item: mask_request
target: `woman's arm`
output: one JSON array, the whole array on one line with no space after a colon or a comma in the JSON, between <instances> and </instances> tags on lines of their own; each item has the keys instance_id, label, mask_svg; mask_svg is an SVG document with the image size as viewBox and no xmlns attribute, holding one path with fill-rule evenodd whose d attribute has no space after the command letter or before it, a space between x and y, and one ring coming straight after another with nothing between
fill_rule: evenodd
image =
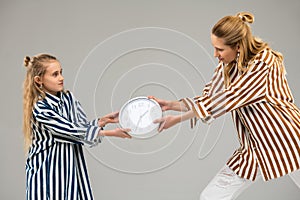
<instances>
[{"instance_id":1,"label":"woman's arm","mask_svg":"<svg viewBox=\"0 0 300 200\"><path fill-rule=\"evenodd\" d=\"M166 111L170 110L183 112L187 111L187 107L186 106L183 102L179 101L171 101L157 98L153 96L148 96L149 99L152 99L156 101L161 107L162 111Z\"/></svg>"},{"instance_id":2,"label":"woman's arm","mask_svg":"<svg viewBox=\"0 0 300 200\"><path fill-rule=\"evenodd\" d=\"M269 60L272 58L264 58L264 57L260 60L255 60L249 68L248 71L241 75L225 89L224 89L213 94L199 97L191 98L187 98L183 99L183 101L189 110L193 110L197 117L198 118L207 123L211 123L215 119L225 114L226 113L244 106L262 101L264 100L266 94L267 80L267 76L269 72L269 65L265 61L265 59Z\"/></svg>"},{"instance_id":3,"label":"woman's arm","mask_svg":"<svg viewBox=\"0 0 300 200\"><path fill-rule=\"evenodd\" d=\"M163 117L159 119L154 120L154 123L160 123L158 130L160 132L165 129L167 129L177 124L178 123L191 119L196 117L195 113L191 110L189 111L182 113L184 114L176 115L168 115Z\"/></svg>"},{"instance_id":4,"label":"woman's arm","mask_svg":"<svg viewBox=\"0 0 300 200\"><path fill-rule=\"evenodd\" d=\"M196 123L196 113L191 110L187 105L184 100L185 99L182 99L178 101L170 101L157 98L153 96L148 96L148 98L156 100L160 105L163 111L171 110L176 111L184 112L184 113L180 115L174 116L169 115L162 118L154 121L156 123L160 123L159 131L161 131L170 127L171 127L180 122L185 121L189 119L191 120L191 125L192 129L193 127ZM222 66L220 63L216 68L213 75L211 80L206 84L202 92L202 96L208 95L219 90L220 90L222 83ZM201 96L198 97L201 98Z\"/></svg>"}]
</instances>

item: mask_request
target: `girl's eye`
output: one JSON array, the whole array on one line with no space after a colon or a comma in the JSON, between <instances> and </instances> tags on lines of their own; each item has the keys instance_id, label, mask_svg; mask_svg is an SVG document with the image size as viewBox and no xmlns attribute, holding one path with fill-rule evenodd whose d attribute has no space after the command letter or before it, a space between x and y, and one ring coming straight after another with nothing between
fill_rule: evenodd
<instances>
[{"instance_id":1,"label":"girl's eye","mask_svg":"<svg viewBox=\"0 0 300 200\"><path fill-rule=\"evenodd\" d=\"M58 77L56 76L62 75L62 69L61 71L57 71L52 74L53 77Z\"/></svg>"}]
</instances>

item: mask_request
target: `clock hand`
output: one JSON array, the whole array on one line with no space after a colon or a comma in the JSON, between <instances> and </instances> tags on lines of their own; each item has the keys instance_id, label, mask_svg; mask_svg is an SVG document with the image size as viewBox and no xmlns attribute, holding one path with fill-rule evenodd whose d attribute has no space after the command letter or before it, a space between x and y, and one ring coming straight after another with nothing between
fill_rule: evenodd
<instances>
[{"instance_id":1,"label":"clock hand","mask_svg":"<svg viewBox=\"0 0 300 200\"><path fill-rule=\"evenodd\" d=\"M140 119L146 115L149 111L148 109L147 111L143 113L140 117Z\"/></svg>"},{"instance_id":2,"label":"clock hand","mask_svg":"<svg viewBox=\"0 0 300 200\"><path fill-rule=\"evenodd\" d=\"M135 128L134 131L135 132L138 127L139 124L142 118L146 115L149 110L148 110L141 115L140 116L137 123Z\"/></svg>"}]
</instances>

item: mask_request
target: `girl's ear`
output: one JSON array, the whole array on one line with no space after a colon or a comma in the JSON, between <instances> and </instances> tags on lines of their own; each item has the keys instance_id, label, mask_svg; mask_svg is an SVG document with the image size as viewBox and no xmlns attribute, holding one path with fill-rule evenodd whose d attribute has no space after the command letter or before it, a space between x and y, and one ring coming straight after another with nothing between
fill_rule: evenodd
<instances>
[{"instance_id":1,"label":"girl's ear","mask_svg":"<svg viewBox=\"0 0 300 200\"><path fill-rule=\"evenodd\" d=\"M37 83L40 87L42 85L42 81L40 76L35 76L34 79L35 83Z\"/></svg>"}]
</instances>

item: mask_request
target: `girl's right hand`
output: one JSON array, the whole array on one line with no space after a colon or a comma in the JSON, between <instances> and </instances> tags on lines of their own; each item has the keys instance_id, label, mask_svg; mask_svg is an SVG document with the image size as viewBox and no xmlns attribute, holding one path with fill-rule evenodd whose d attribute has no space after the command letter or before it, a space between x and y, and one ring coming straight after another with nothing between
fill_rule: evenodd
<instances>
[{"instance_id":1,"label":"girl's right hand","mask_svg":"<svg viewBox=\"0 0 300 200\"><path fill-rule=\"evenodd\" d=\"M133 138L127 133L131 131L130 129L126 128L127 129L120 128L116 128L112 130L102 130L100 131L100 135L105 136L117 137L122 138Z\"/></svg>"}]
</instances>

